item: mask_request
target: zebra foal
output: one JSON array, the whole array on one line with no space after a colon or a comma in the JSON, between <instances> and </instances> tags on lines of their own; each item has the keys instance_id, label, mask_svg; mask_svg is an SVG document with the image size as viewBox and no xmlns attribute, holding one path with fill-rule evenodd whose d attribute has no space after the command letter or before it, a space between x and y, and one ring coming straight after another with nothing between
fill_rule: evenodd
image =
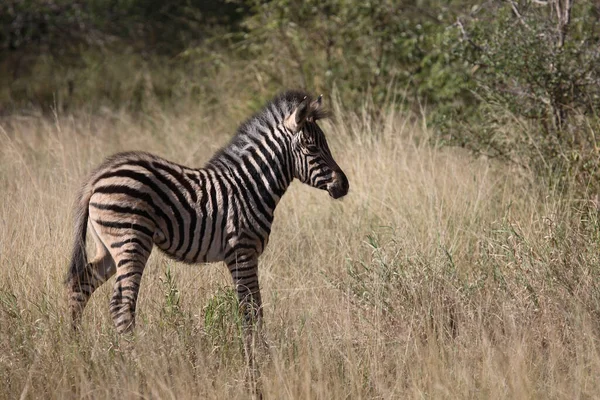
<instances>
[{"instance_id":1,"label":"zebra foal","mask_svg":"<svg viewBox=\"0 0 600 400\"><path fill-rule=\"evenodd\" d=\"M134 327L136 305L142 274L154 245L174 259L188 263L224 261L233 277L246 328L256 322L260 329L262 318L261 298L257 273L259 257L267 245L276 206L294 178L311 186L328 191L333 199L347 195L349 186L347 178L332 156L323 133L316 121L324 116L321 101L301 91L288 91L278 96L261 111L240 126L229 144L216 153L203 168L195 169L179 165L151 154L140 152L119 153L109 158L93 172L80 191L75 214L75 240L67 280L69 303L73 326L79 326L83 311L90 297L99 286L116 274L113 293L109 308L118 333L130 332ZM88 220L96 246L96 256L88 263L85 249Z\"/></svg>"}]
</instances>

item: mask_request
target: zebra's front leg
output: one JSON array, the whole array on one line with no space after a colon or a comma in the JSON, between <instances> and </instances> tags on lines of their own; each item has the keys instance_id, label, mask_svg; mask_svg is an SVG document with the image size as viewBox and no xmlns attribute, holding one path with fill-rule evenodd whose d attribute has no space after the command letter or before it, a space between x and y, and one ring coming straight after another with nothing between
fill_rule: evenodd
<instances>
[{"instance_id":1,"label":"zebra's front leg","mask_svg":"<svg viewBox=\"0 0 600 400\"><path fill-rule=\"evenodd\" d=\"M239 302L243 320L243 325L245 348L246 353L250 366L253 362L254 346L257 340L263 343L262 336L263 313L261 297L258 278L258 257L255 255L248 256L238 255L237 259L227 264L234 282Z\"/></svg>"}]
</instances>

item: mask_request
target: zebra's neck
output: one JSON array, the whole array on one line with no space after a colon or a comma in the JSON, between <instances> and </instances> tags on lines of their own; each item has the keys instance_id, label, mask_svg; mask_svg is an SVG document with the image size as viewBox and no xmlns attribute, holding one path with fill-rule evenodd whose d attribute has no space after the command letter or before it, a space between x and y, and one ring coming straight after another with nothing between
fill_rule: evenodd
<instances>
[{"instance_id":1,"label":"zebra's neck","mask_svg":"<svg viewBox=\"0 0 600 400\"><path fill-rule=\"evenodd\" d=\"M250 191L255 201L259 201L266 206L273 212L279 201L293 180L293 159L291 154L292 144L291 138L285 130L274 127L264 127L238 135L224 148L211 159L209 166L220 170L225 173L230 173L241 190Z\"/></svg>"}]
</instances>

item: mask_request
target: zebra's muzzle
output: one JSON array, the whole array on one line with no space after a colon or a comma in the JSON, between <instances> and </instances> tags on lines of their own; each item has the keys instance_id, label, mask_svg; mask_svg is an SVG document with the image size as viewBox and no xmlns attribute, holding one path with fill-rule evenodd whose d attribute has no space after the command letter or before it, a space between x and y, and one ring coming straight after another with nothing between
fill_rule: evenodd
<instances>
[{"instance_id":1,"label":"zebra's muzzle","mask_svg":"<svg viewBox=\"0 0 600 400\"><path fill-rule=\"evenodd\" d=\"M347 178L343 172L339 171L340 172L334 172L334 177L333 181L327 188L328 192L332 198L336 199L340 198L344 196L348 193L349 187L349 183Z\"/></svg>"}]
</instances>

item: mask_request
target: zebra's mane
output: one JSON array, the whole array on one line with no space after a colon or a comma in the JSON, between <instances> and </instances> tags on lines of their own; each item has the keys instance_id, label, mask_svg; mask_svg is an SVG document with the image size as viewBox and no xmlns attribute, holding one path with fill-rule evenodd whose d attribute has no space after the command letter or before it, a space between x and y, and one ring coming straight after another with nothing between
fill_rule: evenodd
<instances>
[{"instance_id":1,"label":"zebra's mane","mask_svg":"<svg viewBox=\"0 0 600 400\"><path fill-rule=\"evenodd\" d=\"M257 136L269 131L269 127L273 127L280 124L306 97L310 103L315 98L310 94L301 90L289 90L280 94L270 101L261 110L241 124L228 144L217 151L207 164L211 164L216 160L224 153L234 154L245 147L249 142L249 137ZM314 116L315 120L328 117L326 111L317 110Z\"/></svg>"}]
</instances>

